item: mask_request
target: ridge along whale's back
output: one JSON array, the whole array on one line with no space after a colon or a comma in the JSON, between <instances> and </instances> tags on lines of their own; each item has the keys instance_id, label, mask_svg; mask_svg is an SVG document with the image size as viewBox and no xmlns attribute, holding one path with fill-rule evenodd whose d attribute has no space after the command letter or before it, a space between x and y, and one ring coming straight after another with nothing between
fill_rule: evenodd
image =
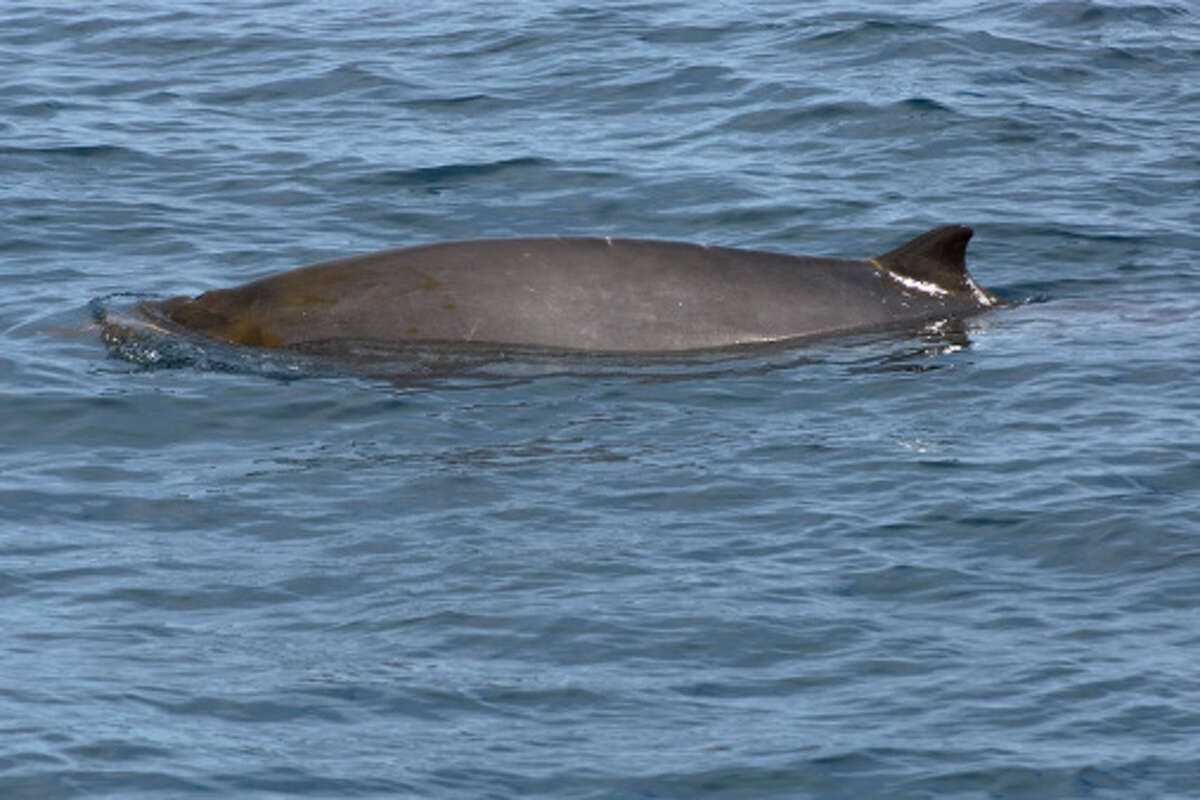
<instances>
[{"instance_id":1,"label":"ridge along whale's back","mask_svg":"<svg viewBox=\"0 0 1200 800\"><path fill-rule=\"evenodd\" d=\"M347 340L458 345L502 345L603 352L671 352L725 347L893 326L978 313L996 301L973 281L965 265L965 250L973 231L965 226L944 226L930 231L876 258L863 260L800 256L654 240L582 238L487 239L423 245L324 262L192 298L178 296L146 308L188 329L234 344L264 347L302 347L311 343Z\"/></svg>"}]
</instances>

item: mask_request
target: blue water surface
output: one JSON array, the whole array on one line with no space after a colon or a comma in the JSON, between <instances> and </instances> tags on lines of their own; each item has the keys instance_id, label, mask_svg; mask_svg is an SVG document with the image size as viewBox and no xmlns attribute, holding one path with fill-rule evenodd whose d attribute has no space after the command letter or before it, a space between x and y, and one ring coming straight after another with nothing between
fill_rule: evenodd
<instances>
[{"instance_id":1,"label":"blue water surface","mask_svg":"<svg viewBox=\"0 0 1200 800\"><path fill-rule=\"evenodd\" d=\"M1200 795L1200 144L1200 15L1182 2L704 2L151 3L11 2L0 8L0 645L0 798L358 797L753 798L1186 798ZM92 316L97 307L224 286L330 257L434 240L550 233L643 236L820 255L874 256L939 223L972 224L971 271L1009 305L960 324L675 361L516 360L456 374L421 368L399 377L325 371L263 353L109 353Z\"/></svg>"}]
</instances>

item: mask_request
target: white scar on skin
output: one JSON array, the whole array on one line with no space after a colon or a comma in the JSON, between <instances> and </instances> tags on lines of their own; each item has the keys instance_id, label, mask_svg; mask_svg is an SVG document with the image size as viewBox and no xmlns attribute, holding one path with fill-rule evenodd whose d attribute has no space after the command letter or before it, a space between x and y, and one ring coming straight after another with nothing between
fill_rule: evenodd
<instances>
[{"instance_id":1,"label":"white scar on skin","mask_svg":"<svg viewBox=\"0 0 1200 800\"><path fill-rule=\"evenodd\" d=\"M905 287L934 296L944 296L949 294L948 290L935 284L907 277L888 269L875 259L871 258L866 261L881 271L893 280Z\"/></svg>"},{"instance_id":2,"label":"white scar on skin","mask_svg":"<svg viewBox=\"0 0 1200 800\"><path fill-rule=\"evenodd\" d=\"M967 282L969 287L977 302L984 306L993 306L997 301L985 291L971 278L967 276Z\"/></svg>"}]
</instances>

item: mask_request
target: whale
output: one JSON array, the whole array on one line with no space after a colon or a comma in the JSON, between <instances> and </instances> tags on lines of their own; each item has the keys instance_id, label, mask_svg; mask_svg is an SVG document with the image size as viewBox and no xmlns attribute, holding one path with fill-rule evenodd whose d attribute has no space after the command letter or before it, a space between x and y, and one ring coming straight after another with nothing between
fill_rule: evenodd
<instances>
[{"instance_id":1,"label":"whale","mask_svg":"<svg viewBox=\"0 0 1200 800\"><path fill-rule=\"evenodd\" d=\"M997 305L997 297L977 284L966 267L965 252L973 231L966 225L946 225L932 229L878 256L859 259L806 256L661 240L597 237L551 237L462 240L412 246L325 261L202 294L141 301L137 308L145 316L201 337L246 347L328 351L332 343L361 342L465 348L505 347L600 353L679 353L796 340L924 324L974 315Z\"/></svg>"}]
</instances>

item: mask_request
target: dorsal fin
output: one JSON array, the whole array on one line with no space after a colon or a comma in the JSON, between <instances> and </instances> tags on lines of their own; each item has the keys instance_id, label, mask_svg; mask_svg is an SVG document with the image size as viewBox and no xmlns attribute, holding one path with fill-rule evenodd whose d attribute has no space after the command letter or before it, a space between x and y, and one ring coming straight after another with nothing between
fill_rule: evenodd
<instances>
[{"instance_id":1,"label":"dorsal fin","mask_svg":"<svg viewBox=\"0 0 1200 800\"><path fill-rule=\"evenodd\" d=\"M891 272L906 278L932 284L950 292L961 292L970 291L973 285L966 268L965 253L968 242L973 234L972 228L964 225L948 225L935 228L888 252L869 261Z\"/></svg>"}]
</instances>

